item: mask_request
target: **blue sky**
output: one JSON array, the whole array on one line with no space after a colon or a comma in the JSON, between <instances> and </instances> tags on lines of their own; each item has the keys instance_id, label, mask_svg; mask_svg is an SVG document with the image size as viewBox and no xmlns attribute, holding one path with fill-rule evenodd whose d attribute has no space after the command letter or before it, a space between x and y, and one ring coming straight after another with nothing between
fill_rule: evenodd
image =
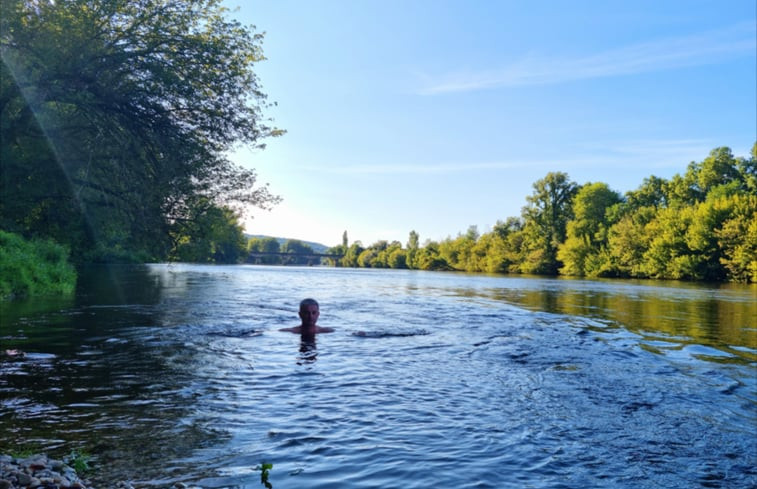
<instances>
[{"instance_id":1,"label":"blue sky","mask_svg":"<svg viewBox=\"0 0 757 489\"><path fill-rule=\"evenodd\" d=\"M576 183L604 182L620 193L637 188L648 175L666 178L685 171L689 162L703 160L714 147L729 146L737 156L747 156L757 137L757 14L754 0L704 1L520 1L226 0L235 18L266 33L263 48L267 59L256 67L263 89L277 105L266 112L288 134L268 141L266 150L240 149L231 155L234 161L257 170L260 179L285 200L272 211L253 210L245 224L247 232L320 242L330 246L340 243L343 231L366 246L380 239L406 242L410 230L419 232L421 240L453 237L475 224L484 233L499 220L519 215L533 184L551 171L565 171Z\"/></svg>"}]
</instances>

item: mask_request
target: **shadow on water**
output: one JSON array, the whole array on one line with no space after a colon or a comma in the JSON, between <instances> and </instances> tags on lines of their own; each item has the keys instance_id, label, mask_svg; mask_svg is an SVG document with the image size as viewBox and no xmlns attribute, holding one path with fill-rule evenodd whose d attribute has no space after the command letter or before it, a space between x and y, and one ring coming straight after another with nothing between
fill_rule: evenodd
<instances>
[{"instance_id":1,"label":"shadow on water","mask_svg":"<svg viewBox=\"0 0 757 489\"><path fill-rule=\"evenodd\" d=\"M156 304L161 300L164 284L161 276L152 272L148 265L93 265L82 270L77 285L77 296L81 305L148 304Z\"/></svg>"},{"instance_id":2,"label":"shadow on water","mask_svg":"<svg viewBox=\"0 0 757 489\"><path fill-rule=\"evenodd\" d=\"M73 295L62 297L38 297L17 301L0 302L0 341L9 342L11 338L17 347L33 350L43 350L55 355L65 356L73 354L83 337L105 335L125 324L140 324L151 325L155 323L150 307L161 301L162 283L145 266L93 266L81 271L77 284L77 292Z\"/></svg>"},{"instance_id":3,"label":"shadow on water","mask_svg":"<svg viewBox=\"0 0 757 489\"><path fill-rule=\"evenodd\" d=\"M93 454L95 463L109 466L109 477L128 479L133 476L129 467L141 466L145 474L166 474L165 459L188 454L189 447L200 447L209 440L222 440L226 435L193 416L193 384L198 361L193 354L196 350L162 339L161 330L166 321L160 305L167 285L161 275L153 273L147 266L98 266L84 270L79 279L75 297L34 299L29 301L0 303L0 353L12 348L20 354L11 358L0 356L0 427L2 452L44 451L53 456L65 456L74 448ZM149 436L152 450L145 452L145 436Z\"/></svg>"}]
</instances>

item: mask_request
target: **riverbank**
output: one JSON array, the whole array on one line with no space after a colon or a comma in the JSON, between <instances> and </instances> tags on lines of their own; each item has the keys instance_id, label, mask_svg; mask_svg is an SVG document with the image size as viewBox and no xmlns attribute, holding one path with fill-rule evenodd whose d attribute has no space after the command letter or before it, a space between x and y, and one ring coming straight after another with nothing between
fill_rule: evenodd
<instances>
[{"instance_id":1,"label":"riverbank","mask_svg":"<svg viewBox=\"0 0 757 489\"><path fill-rule=\"evenodd\" d=\"M36 454L23 457L15 457L8 455L0 455L0 489L108 489L112 488L125 489L138 489L142 486L136 486L129 482L123 481L116 482L98 481L95 474L91 479L82 477L76 471L63 460L52 459L44 454ZM177 483L162 489L196 489L181 483ZM153 489L161 489L154 486L149 486Z\"/></svg>"},{"instance_id":2,"label":"riverbank","mask_svg":"<svg viewBox=\"0 0 757 489\"><path fill-rule=\"evenodd\" d=\"M0 230L0 300L28 297L50 294L57 295L70 294L75 290L77 275L73 265L69 262L69 251L66 247L47 240L26 240L20 235Z\"/></svg>"}]
</instances>

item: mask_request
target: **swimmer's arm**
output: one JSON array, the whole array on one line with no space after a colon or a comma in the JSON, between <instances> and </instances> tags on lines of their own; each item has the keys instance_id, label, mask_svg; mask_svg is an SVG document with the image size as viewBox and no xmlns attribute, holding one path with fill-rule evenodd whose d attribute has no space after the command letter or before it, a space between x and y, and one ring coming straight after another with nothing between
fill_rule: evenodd
<instances>
[{"instance_id":1,"label":"swimmer's arm","mask_svg":"<svg viewBox=\"0 0 757 489\"><path fill-rule=\"evenodd\" d=\"M335 331L335 329L330 327L319 327L317 332L320 333L330 333Z\"/></svg>"}]
</instances>

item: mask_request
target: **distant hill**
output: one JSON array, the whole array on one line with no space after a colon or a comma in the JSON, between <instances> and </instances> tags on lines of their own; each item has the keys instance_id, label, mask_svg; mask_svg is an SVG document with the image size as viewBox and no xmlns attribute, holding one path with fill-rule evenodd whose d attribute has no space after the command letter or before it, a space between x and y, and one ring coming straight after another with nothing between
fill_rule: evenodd
<instances>
[{"instance_id":1,"label":"distant hill","mask_svg":"<svg viewBox=\"0 0 757 489\"><path fill-rule=\"evenodd\" d=\"M313 252L318 253L324 253L331 247L319 243L308 241L302 240L298 240L312 248ZM271 238L271 236L261 235L255 235L245 234L246 239L255 238ZM290 238L272 237L278 241L280 246L291 239L294 240L294 238Z\"/></svg>"}]
</instances>

